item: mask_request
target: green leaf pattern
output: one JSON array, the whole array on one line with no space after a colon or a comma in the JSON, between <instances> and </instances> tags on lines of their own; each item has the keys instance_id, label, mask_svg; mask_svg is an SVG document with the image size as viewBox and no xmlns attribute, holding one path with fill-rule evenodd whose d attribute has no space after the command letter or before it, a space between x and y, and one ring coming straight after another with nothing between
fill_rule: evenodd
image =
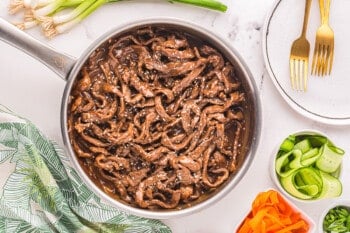
<instances>
[{"instance_id":1,"label":"green leaf pattern","mask_svg":"<svg viewBox=\"0 0 350 233\"><path fill-rule=\"evenodd\" d=\"M103 203L83 182L71 166L69 159L57 145L56 143L49 140L30 122L13 113L8 109L0 105L0 169L10 164L14 165L14 170L8 177L3 187L0 186L0 222L0 232L33 232L82 232L145 233L171 233L170 228L158 220L147 219L127 214Z\"/></svg>"}]
</instances>

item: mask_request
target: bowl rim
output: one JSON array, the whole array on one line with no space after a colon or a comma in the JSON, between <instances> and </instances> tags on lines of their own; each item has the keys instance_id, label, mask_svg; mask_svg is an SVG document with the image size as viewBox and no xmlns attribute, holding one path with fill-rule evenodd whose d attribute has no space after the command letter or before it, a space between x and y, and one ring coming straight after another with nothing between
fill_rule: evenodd
<instances>
[{"instance_id":1,"label":"bowl rim","mask_svg":"<svg viewBox=\"0 0 350 233\"><path fill-rule=\"evenodd\" d=\"M340 196L341 197L343 193L338 197L328 198L324 199L312 199L306 200L298 198L287 192L281 185L276 172L275 169L276 156L280 146L284 139L285 139L290 135L298 135L296 136L307 134L320 135L325 137L331 142L334 144L333 140L325 133L315 129L302 129L290 134L289 134L277 143L270 156L269 167L269 171L270 177L273 182L279 191L285 195L288 198L294 201L296 201L300 203L313 203L317 202L321 200L335 200L339 199ZM343 186L343 174L344 176L343 167L343 163L341 163L340 168L339 176L338 178L342 184Z\"/></svg>"},{"instance_id":2,"label":"bowl rim","mask_svg":"<svg viewBox=\"0 0 350 233\"><path fill-rule=\"evenodd\" d=\"M261 103L260 97L258 93L258 89L253 76L244 60L235 48L220 36L197 24L186 20L170 17L151 17L137 20L133 20L117 26L104 34L100 38L96 40L99 43L93 43L82 56L88 57L87 55L93 51L101 44L109 38L113 36L139 26L144 26L152 24L159 24L177 26L191 30L195 33L206 37L211 43L220 45L221 51L227 53L230 57L230 59L235 61L239 66L239 68L246 79L245 81L249 87L250 94L253 99L252 106L255 110L252 134L252 141L246 154L246 158L241 167L236 173L233 179L226 184L222 189L211 197L195 205L181 209L164 210L154 211L130 206L114 199L99 188L88 176L81 167L70 143L67 126L67 114L69 94L75 78L70 78L67 83L62 100L61 109L61 129L64 143L64 147L78 174L86 185L99 197L104 201L111 206L126 212L132 214L142 217L157 219L166 219L185 216L189 215L204 209L212 205L225 196L237 185L249 169L255 156L260 140L262 120ZM83 63L82 61L80 65L76 65L72 71L70 77L75 73L79 72L80 68Z\"/></svg>"}]
</instances>

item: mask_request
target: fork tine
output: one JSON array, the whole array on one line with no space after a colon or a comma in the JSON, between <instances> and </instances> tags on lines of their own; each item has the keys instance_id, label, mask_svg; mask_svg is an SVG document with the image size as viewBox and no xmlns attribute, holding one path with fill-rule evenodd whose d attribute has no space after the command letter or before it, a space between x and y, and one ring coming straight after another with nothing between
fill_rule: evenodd
<instances>
[{"instance_id":1,"label":"fork tine","mask_svg":"<svg viewBox=\"0 0 350 233\"><path fill-rule=\"evenodd\" d=\"M329 51L329 47L328 45L324 45L323 47L323 51L324 53L322 62L321 67L321 75L324 76L326 75L328 62L329 61L328 59L329 53L328 49Z\"/></svg>"},{"instance_id":2,"label":"fork tine","mask_svg":"<svg viewBox=\"0 0 350 233\"><path fill-rule=\"evenodd\" d=\"M306 90L307 74L307 68L308 64L307 59L300 59L298 65L298 90L301 91Z\"/></svg>"},{"instance_id":3,"label":"fork tine","mask_svg":"<svg viewBox=\"0 0 350 233\"><path fill-rule=\"evenodd\" d=\"M304 71L304 67L305 63L304 59L301 59L299 65L299 91L303 90L303 83Z\"/></svg>"},{"instance_id":4,"label":"fork tine","mask_svg":"<svg viewBox=\"0 0 350 233\"><path fill-rule=\"evenodd\" d=\"M326 51L325 58L324 70L323 75L327 75L328 73L330 63L329 63L330 61L331 45L327 45L325 51Z\"/></svg>"},{"instance_id":5,"label":"fork tine","mask_svg":"<svg viewBox=\"0 0 350 233\"><path fill-rule=\"evenodd\" d=\"M296 78L296 90L299 90L299 80L300 74L299 70L300 60L298 59L297 58L295 66Z\"/></svg>"},{"instance_id":6,"label":"fork tine","mask_svg":"<svg viewBox=\"0 0 350 233\"><path fill-rule=\"evenodd\" d=\"M294 89L295 91L295 59L290 59L290 79L293 91Z\"/></svg>"},{"instance_id":7,"label":"fork tine","mask_svg":"<svg viewBox=\"0 0 350 233\"><path fill-rule=\"evenodd\" d=\"M330 45L327 45L325 51L326 51L325 58L324 66L323 75L327 75L328 73L329 66L330 56L330 51L331 53L330 49L331 51Z\"/></svg>"},{"instance_id":8,"label":"fork tine","mask_svg":"<svg viewBox=\"0 0 350 233\"><path fill-rule=\"evenodd\" d=\"M321 47L322 49L320 63L320 74L323 78L324 76L324 69L326 64L326 60L327 50L326 45L323 44Z\"/></svg>"},{"instance_id":9,"label":"fork tine","mask_svg":"<svg viewBox=\"0 0 350 233\"><path fill-rule=\"evenodd\" d=\"M298 70L299 64L299 60L297 59L295 59L294 64L295 80L295 90L298 90L299 86L299 68Z\"/></svg>"},{"instance_id":10,"label":"fork tine","mask_svg":"<svg viewBox=\"0 0 350 233\"><path fill-rule=\"evenodd\" d=\"M318 47L317 42L315 45L313 57L311 69L311 74L313 75L317 73L315 73L316 71L316 61L318 56L318 52L317 45Z\"/></svg>"},{"instance_id":11,"label":"fork tine","mask_svg":"<svg viewBox=\"0 0 350 233\"><path fill-rule=\"evenodd\" d=\"M319 77L321 74L322 65L324 53L323 49L323 45L319 44L318 47L318 54L316 64L316 73Z\"/></svg>"},{"instance_id":12,"label":"fork tine","mask_svg":"<svg viewBox=\"0 0 350 233\"><path fill-rule=\"evenodd\" d=\"M329 59L329 64L328 75L330 75L332 69L333 63L334 49L334 45L331 45Z\"/></svg>"},{"instance_id":13,"label":"fork tine","mask_svg":"<svg viewBox=\"0 0 350 233\"><path fill-rule=\"evenodd\" d=\"M305 92L307 90L307 86L308 72L308 62L306 59L304 62L304 74L303 78L304 84L304 88L303 88Z\"/></svg>"},{"instance_id":14,"label":"fork tine","mask_svg":"<svg viewBox=\"0 0 350 233\"><path fill-rule=\"evenodd\" d=\"M300 85L301 79L301 61L302 60L298 59L297 66L297 88L298 92L300 90L300 86L302 85Z\"/></svg>"},{"instance_id":15,"label":"fork tine","mask_svg":"<svg viewBox=\"0 0 350 233\"><path fill-rule=\"evenodd\" d=\"M324 73L324 69L326 60L326 55L327 51L326 50L326 46L323 44L321 47L321 53L319 67L319 75L323 77Z\"/></svg>"},{"instance_id":16,"label":"fork tine","mask_svg":"<svg viewBox=\"0 0 350 233\"><path fill-rule=\"evenodd\" d=\"M314 65L314 74L317 75L318 75L319 62L320 52L320 46L321 45L317 44L315 46L315 57L313 59L315 64Z\"/></svg>"}]
</instances>

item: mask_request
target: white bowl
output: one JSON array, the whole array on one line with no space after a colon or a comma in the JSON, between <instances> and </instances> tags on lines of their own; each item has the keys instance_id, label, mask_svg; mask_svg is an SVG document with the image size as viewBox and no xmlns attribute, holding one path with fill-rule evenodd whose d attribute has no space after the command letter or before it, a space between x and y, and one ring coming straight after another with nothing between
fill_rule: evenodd
<instances>
[{"instance_id":1,"label":"white bowl","mask_svg":"<svg viewBox=\"0 0 350 233\"><path fill-rule=\"evenodd\" d=\"M322 200L322 198L318 199L301 199L292 195L283 188L278 177L278 175L275 170L275 167L276 157L279 150L280 146L285 139L290 135L297 135L297 136L305 134L312 135L318 135L326 137L330 142L337 146L337 144L334 144L332 140L330 140L330 137L323 133L316 130L301 130L303 131L299 131L290 134L285 137L279 142L278 143L276 147L273 151L271 155L269 163L270 165L269 170L270 176L272 180L280 192L282 193L291 200L303 203L308 203L317 201ZM343 179L342 176L342 165L341 163L340 171L338 179L339 179L341 183ZM329 199L335 199L340 197L335 197L333 198L326 198Z\"/></svg>"},{"instance_id":2,"label":"white bowl","mask_svg":"<svg viewBox=\"0 0 350 233\"><path fill-rule=\"evenodd\" d=\"M305 220L309 226L310 227L308 232L311 233L315 232L316 228L315 222L303 211L294 204L283 195L280 191L273 188L271 188L266 190L266 191L271 190L277 191L283 199L291 208L294 212L300 213L301 218ZM237 233L240 227L243 223L244 219L251 213L251 207L242 218L241 222L236 226L233 232ZM252 203L254 200L251 201L251 202Z\"/></svg>"},{"instance_id":3,"label":"white bowl","mask_svg":"<svg viewBox=\"0 0 350 233\"><path fill-rule=\"evenodd\" d=\"M317 226L318 231L316 232L320 233L324 233L323 228L323 221L328 212L333 208L338 207L336 206L341 206L345 207L350 210L350 200L337 200L339 201L332 202L322 213L319 219L318 224L318 228Z\"/></svg>"}]
</instances>

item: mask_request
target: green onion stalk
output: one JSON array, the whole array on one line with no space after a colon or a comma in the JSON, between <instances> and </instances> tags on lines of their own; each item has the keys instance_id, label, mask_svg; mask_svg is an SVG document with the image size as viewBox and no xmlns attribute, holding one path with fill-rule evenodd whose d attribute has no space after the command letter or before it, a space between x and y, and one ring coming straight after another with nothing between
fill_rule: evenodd
<instances>
[{"instance_id":1,"label":"green onion stalk","mask_svg":"<svg viewBox=\"0 0 350 233\"><path fill-rule=\"evenodd\" d=\"M228 7L224 4L218 1L214 0L171 0L168 2L175 2L189 4L198 6L206 8L213 10L224 12L226 12L227 8Z\"/></svg>"},{"instance_id":2,"label":"green onion stalk","mask_svg":"<svg viewBox=\"0 0 350 233\"><path fill-rule=\"evenodd\" d=\"M24 21L20 23L14 24L18 27L23 30L31 28L38 25L41 25L45 36L51 38L57 35L65 32L69 30L73 27L78 24L104 4L114 2L124 1L122 0L10 0L9 9L9 14L15 14L23 10L24 12ZM227 6L216 0L167 0L168 2L189 4L217 11L224 12L227 10Z\"/></svg>"}]
</instances>

